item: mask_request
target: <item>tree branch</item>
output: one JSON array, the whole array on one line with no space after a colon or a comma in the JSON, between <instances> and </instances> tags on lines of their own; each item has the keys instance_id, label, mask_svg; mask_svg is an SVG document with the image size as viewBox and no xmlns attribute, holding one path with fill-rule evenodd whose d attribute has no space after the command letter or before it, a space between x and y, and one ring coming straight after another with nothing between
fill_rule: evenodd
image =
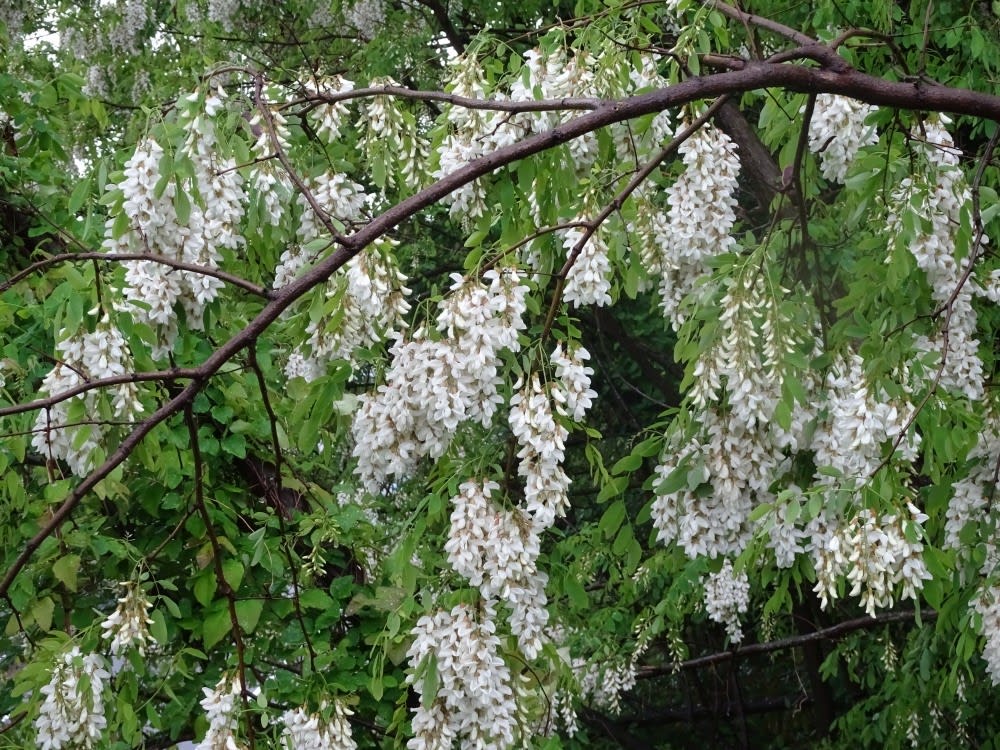
<instances>
[{"instance_id":1,"label":"tree branch","mask_svg":"<svg viewBox=\"0 0 1000 750\"><path fill-rule=\"evenodd\" d=\"M264 299L273 298L273 292L238 276L221 270L176 260L152 253L107 253L92 251L75 253L63 253L43 259L32 264L0 283L0 293L8 290L14 285L39 270L64 262L72 262L88 260L116 262L139 261L148 261L207 276L216 278Z\"/></svg>"},{"instance_id":2,"label":"tree branch","mask_svg":"<svg viewBox=\"0 0 1000 750\"><path fill-rule=\"evenodd\" d=\"M938 613L930 609L911 611L881 613L873 617L865 616L842 622L832 626L800 635L768 642L752 644L736 649L697 657L675 664L638 667L636 678L645 679L675 673L680 670L697 669L707 666L744 658L753 655L800 647L812 642L836 639L851 632L867 629L891 623L902 622L918 619L922 622L933 622L937 617Z\"/></svg>"}]
</instances>

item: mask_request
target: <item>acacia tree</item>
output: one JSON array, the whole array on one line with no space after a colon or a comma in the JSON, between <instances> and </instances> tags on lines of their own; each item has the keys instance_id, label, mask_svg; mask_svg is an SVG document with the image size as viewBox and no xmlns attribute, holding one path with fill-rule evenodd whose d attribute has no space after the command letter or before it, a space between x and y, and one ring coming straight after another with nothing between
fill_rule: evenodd
<instances>
[{"instance_id":1,"label":"acacia tree","mask_svg":"<svg viewBox=\"0 0 1000 750\"><path fill-rule=\"evenodd\" d=\"M997 388L1000 264L988 238L997 223L998 13L930 2L757 3L749 10L716 2L414 3L229 0L6 3L0 19L7 71L0 73L3 358L0 651L8 686L0 694L0 747L293 747L680 747L690 744L884 746L994 743L1000 662L1000 589L994 569L1000 434Z\"/></svg>"}]
</instances>

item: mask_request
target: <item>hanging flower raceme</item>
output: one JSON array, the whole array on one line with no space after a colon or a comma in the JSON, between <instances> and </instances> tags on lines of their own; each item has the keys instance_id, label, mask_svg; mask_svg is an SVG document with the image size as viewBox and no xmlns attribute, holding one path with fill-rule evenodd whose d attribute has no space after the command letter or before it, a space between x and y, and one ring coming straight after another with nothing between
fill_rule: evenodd
<instances>
[{"instance_id":1,"label":"hanging flower raceme","mask_svg":"<svg viewBox=\"0 0 1000 750\"><path fill-rule=\"evenodd\" d=\"M899 245L898 251L910 252L927 278L935 304L948 310L942 321L948 328L930 337L920 336L915 344L919 350L936 353L941 357L939 384L964 395L971 400L981 400L985 392L983 368L977 335L978 315L972 303L975 292L982 291L977 285L975 272L964 265L975 261L989 237L981 236L977 254L958 260L967 250L956 246L965 211L971 204L972 197L959 164L960 150L956 148L945 126L950 120L940 115L913 129L911 136L930 167L927 173L905 178L892 194L888 219L890 246ZM919 220L914 223L911 218L904 222L903 217L913 217L914 213ZM905 228L912 223L915 228L910 232Z\"/></svg>"},{"instance_id":2,"label":"hanging flower raceme","mask_svg":"<svg viewBox=\"0 0 1000 750\"><path fill-rule=\"evenodd\" d=\"M204 696L200 703L209 725L205 736L195 750L240 750L235 733L238 721L239 700L241 692L239 680L223 675L214 688L202 688Z\"/></svg>"},{"instance_id":3,"label":"hanging flower raceme","mask_svg":"<svg viewBox=\"0 0 1000 750\"><path fill-rule=\"evenodd\" d=\"M78 647L74 646L71 650L60 656L53 668L51 680L40 691L44 698L35 723L38 750L86 750L103 747L103 735L107 722L104 712L104 684L110 677L105 660L101 656L94 654L83 655Z\"/></svg>"},{"instance_id":4,"label":"hanging flower raceme","mask_svg":"<svg viewBox=\"0 0 1000 750\"><path fill-rule=\"evenodd\" d=\"M406 654L412 669L406 681L421 698L412 718L414 736L406 745L411 750L450 749L454 740L459 739L468 747L490 747L502 750L513 746L518 729L517 713L509 668L499 653L501 642L496 633L495 610L487 604L476 613L466 605L457 605L450 612L442 610L420 618L412 631L414 640ZM428 685L423 676L432 658L436 668L435 693L424 695Z\"/></svg>"},{"instance_id":5,"label":"hanging flower raceme","mask_svg":"<svg viewBox=\"0 0 1000 750\"><path fill-rule=\"evenodd\" d=\"M694 289L695 281L710 269L707 262L712 257L731 251L736 244L731 232L735 219L737 181L740 167L736 146L727 135L710 124L705 124L679 147L685 170L668 189L669 224L665 226L666 232L659 240L661 256L658 266L661 274L660 292L664 313L676 330L686 318L680 309L680 302Z\"/></svg>"},{"instance_id":6,"label":"hanging flower raceme","mask_svg":"<svg viewBox=\"0 0 1000 750\"><path fill-rule=\"evenodd\" d=\"M814 589L819 596L824 609L838 597L838 581L843 575L851 586L850 595L859 597L867 613L874 616L876 609L891 607L898 597L916 599L926 580L931 578L922 557L923 544L909 539L918 535L926 516L909 503L910 518L905 521L893 514L881 516L865 508L850 521L838 521L824 514L813 520L807 530L812 538L806 549L813 554L817 580ZM918 533L906 534L906 525L914 527Z\"/></svg>"},{"instance_id":7,"label":"hanging flower raceme","mask_svg":"<svg viewBox=\"0 0 1000 750\"><path fill-rule=\"evenodd\" d=\"M98 450L106 431L100 420L102 415L97 406L100 397L95 389L80 396L61 401L40 412L35 422L32 445L42 455L50 459L64 460L76 476L85 476L92 467L94 452ZM41 393L57 395L89 381L125 375L132 371L132 356L121 332L106 317L97 324L94 331L62 338L56 345L57 364L46 376L40 388ZM133 420L144 411L138 396L138 388L133 382L108 387L105 391L112 397L107 419ZM80 403L84 404L84 409L77 408Z\"/></svg>"},{"instance_id":8,"label":"hanging flower raceme","mask_svg":"<svg viewBox=\"0 0 1000 750\"><path fill-rule=\"evenodd\" d=\"M488 426L500 401L499 350L518 348L517 332L524 328L525 295L527 290L515 269L494 269L484 274L481 283L454 276L451 294L442 301L437 327L447 338L432 340L426 330L417 330L409 340L400 336L390 351L393 359L384 383L373 393L363 395L352 426L359 474L369 491L377 491L390 476L403 477L410 474L422 457L439 458L448 447L460 423L473 420Z\"/></svg>"},{"instance_id":9,"label":"hanging flower raceme","mask_svg":"<svg viewBox=\"0 0 1000 750\"><path fill-rule=\"evenodd\" d=\"M310 382L324 374L328 362L340 359L355 363L355 353L358 349L371 346L394 334L402 326L403 318L410 308L407 298L410 291L405 285L407 279L399 270L392 252L398 242L384 237L376 240L370 248L348 260L344 273L335 275L327 285L327 296L335 305L334 313L309 322L306 328L307 341L290 355L285 371L287 378L300 376Z\"/></svg>"},{"instance_id":10,"label":"hanging flower raceme","mask_svg":"<svg viewBox=\"0 0 1000 750\"><path fill-rule=\"evenodd\" d=\"M819 94L816 98L813 114L809 124L808 141L810 151L820 155L821 172L827 179L842 183L860 148L878 143L878 133L874 126L865 123L868 118L878 108L847 97L830 94Z\"/></svg>"},{"instance_id":11,"label":"hanging flower raceme","mask_svg":"<svg viewBox=\"0 0 1000 750\"><path fill-rule=\"evenodd\" d=\"M511 610L510 627L527 659L535 658L543 645L544 628L548 620L545 590L548 576L537 569L536 563L540 550L540 539L530 516L520 509L507 510L496 507L490 497L499 490L499 484L489 481L482 484L470 481L462 484L458 495L452 498L453 509L448 541L445 546L449 561L455 571L467 578L472 585L477 586L486 601L502 600Z\"/></svg>"},{"instance_id":12,"label":"hanging flower raceme","mask_svg":"<svg viewBox=\"0 0 1000 750\"><path fill-rule=\"evenodd\" d=\"M730 641L735 644L742 643L743 633L739 619L740 615L746 613L749 607L749 581L746 571L735 573L731 561L727 559L718 572L708 574L703 580L705 609L710 619L725 626Z\"/></svg>"},{"instance_id":13,"label":"hanging flower raceme","mask_svg":"<svg viewBox=\"0 0 1000 750\"><path fill-rule=\"evenodd\" d=\"M304 708L297 708L286 711L282 716L282 722L285 726L282 735L283 748L290 750L356 750L357 744L353 738L349 717L354 714L341 700L334 700L332 707L325 704L320 707L320 713L310 713Z\"/></svg>"},{"instance_id":14,"label":"hanging flower raceme","mask_svg":"<svg viewBox=\"0 0 1000 750\"><path fill-rule=\"evenodd\" d=\"M155 641L150 634L149 627L153 622L148 613L152 605L139 585L132 581L121 583L125 590L124 595L118 599L118 607L101 624L103 638L111 640L111 654L119 655L134 647L140 654L144 654L147 644Z\"/></svg>"},{"instance_id":15,"label":"hanging flower raceme","mask_svg":"<svg viewBox=\"0 0 1000 750\"><path fill-rule=\"evenodd\" d=\"M192 179L159 172L166 152L152 137L139 143L132 157L126 162L123 180L108 189L121 195L121 212L128 220L123 232L117 215L107 219L103 248L110 253L149 253L211 270L220 267L223 250L236 251L244 242L239 230L245 196L234 159L221 159L216 155L217 143L214 118L221 110L225 94L220 87L206 95L203 109L199 110L200 95L183 97L182 126L187 136L179 153L195 166ZM205 307L217 297L224 284L217 278L203 273L178 269L151 260L125 261L125 280L120 307L140 322L149 326L159 335L152 354L158 359L169 355L178 334L177 304L185 310L187 326L198 331L203 328Z\"/></svg>"},{"instance_id":16,"label":"hanging flower raceme","mask_svg":"<svg viewBox=\"0 0 1000 750\"><path fill-rule=\"evenodd\" d=\"M555 402L566 402L559 385L543 384L537 373L533 373L528 383L514 385L518 390L511 399L509 421L511 429L520 446L518 472L525 480L525 508L531 515L535 524L544 529L550 527L557 517L564 515L569 505L568 491L570 480L562 467L568 430L556 421Z\"/></svg>"}]
</instances>

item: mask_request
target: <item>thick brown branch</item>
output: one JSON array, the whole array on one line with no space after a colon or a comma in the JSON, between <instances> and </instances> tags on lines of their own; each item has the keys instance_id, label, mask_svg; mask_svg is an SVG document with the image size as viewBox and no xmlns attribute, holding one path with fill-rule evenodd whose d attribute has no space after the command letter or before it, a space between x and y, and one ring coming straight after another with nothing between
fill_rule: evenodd
<instances>
[{"instance_id":1,"label":"thick brown branch","mask_svg":"<svg viewBox=\"0 0 1000 750\"><path fill-rule=\"evenodd\" d=\"M875 616L865 616L842 622L832 626L800 635L768 642L752 644L736 649L693 658L677 664L659 665L638 667L637 678L648 678L675 673L680 670L696 669L749 656L800 647L812 642L837 639L849 633L891 623L906 622L917 619L917 612L912 611L882 613ZM924 622L933 622L937 617L938 612L928 609L919 611L919 621Z\"/></svg>"}]
</instances>

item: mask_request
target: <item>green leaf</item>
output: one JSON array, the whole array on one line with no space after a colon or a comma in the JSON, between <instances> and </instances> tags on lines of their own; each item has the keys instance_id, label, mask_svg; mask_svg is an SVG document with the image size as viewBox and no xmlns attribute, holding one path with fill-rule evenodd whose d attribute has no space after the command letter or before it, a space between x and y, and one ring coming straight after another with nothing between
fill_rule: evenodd
<instances>
[{"instance_id":1,"label":"green leaf","mask_svg":"<svg viewBox=\"0 0 1000 750\"><path fill-rule=\"evenodd\" d=\"M247 633L252 633L256 628L260 618L263 608L263 599L248 599L236 601L235 605L237 620L242 630Z\"/></svg>"},{"instance_id":2,"label":"green leaf","mask_svg":"<svg viewBox=\"0 0 1000 750\"><path fill-rule=\"evenodd\" d=\"M55 607L55 603L51 597L46 596L36 601L30 611L31 618L36 623L40 630L47 631L51 630L53 616Z\"/></svg>"},{"instance_id":3,"label":"green leaf","mask_svg":"<svg viewBox=\"0 0 1000 750\"><path fill-rule=\"evenodd\" d=\"M89 178L79 181L71 194L67 207L67 211L71 214L76 214L82 206L90 192L92 184L92 180Z\"/></svg>"},{"instance_id":4,"label":"green leaf","mask_svg":"<svg viewBox=\"0 0 1000 750\"><path fill-rule=\"evenodd\" d=\"M609 539L617 533L626 514L626 509L623 501L619 500L609 506L601 517L598 526L605 539Z\"/></svg>"},{"instance_id":5,"label":"green leaf","mask_svg":"<svg viewBox=\"0 0 1000 750\"><path fill-rule=\"evenodd\" d=\"M425 708L429 708L437 696L439 679L438 674L437 661L435 656L432 652L425 660L424 674L422 681L422 689L421 700Z\"/></svg>"},{"instance_id":6,"label":"green leaf","mask_svg":"<svg viewBox=\"0 0 1000 750\"><path fill-rule=\"evenodd\" d=\"M209 650L226 636L232 628L232 623L227 602L219 600L218 604L205 618L202 631L202 639L206 650Z\"/></svg>"},{"instance_id":7,"label":"green leaf","mask_svg":"<svg viewBox=\"0 0 1000 750\"><path fill-rule=\"evenodd\" d=\"M75 593L78 589L78 574L80 566L80 556L75 554L68 554L58 559L53 565L53 575L70 591Z\"/></svg>"},{"instance_id":8,"label":"green leaf","mask_svg":"<svg viewBox=\"0 0 1000 750\"><path fill-rule=\"evenodd\" d=\"M589 598L584 587L575 576L568 574L563 579L563 586L573 608L580 611L586 611L590 605Z\"/></svg>"},{"instance_id":9,"label":"green leaf","mask_svg":"<svg viewBox=\"0 0 1000 750\"><path fill-rule=\"evenodd\" d=\"M242 563L232 558L227 558L222 565L224 578L234 592L238 591L242 582L244 574L244 567Z\"/></svg>"},{"instance_id":10,"label":"green leaf","mask_svg":"<svg viewBox=\"0 0 1000 750\"><path fill-rule=\"evenodd\" d=\"M165 617L160 609L154 609L151 614L150 618L152 622L149 627L150 629L150 634L158 644L166 644L168 640L168 634Z\"/></svg>"},{"instance_id":11,"label":"green leaf","mask_svg":"<svg viewBox=\"0 0 1000 750\"><path fill-rule=\"evenodd\" d=\"M189 223L191 211L191 203L186 191L182 185L178 184L174 199L174 205L177 216L178 225L185 226Z\"/></svg>"},{"instance_id":12,"label":"green leaf","mask_svg":"<svg viewBox=\"0 0 1000 750\"><path fill-rule=\"evenodd\" d=\"M205 570L196 577L192 588L196 600L203 606L207 607L211 602L215 594L217 587L217 581L213 571L209 570Z\"/></svg>"}]
</instances>

